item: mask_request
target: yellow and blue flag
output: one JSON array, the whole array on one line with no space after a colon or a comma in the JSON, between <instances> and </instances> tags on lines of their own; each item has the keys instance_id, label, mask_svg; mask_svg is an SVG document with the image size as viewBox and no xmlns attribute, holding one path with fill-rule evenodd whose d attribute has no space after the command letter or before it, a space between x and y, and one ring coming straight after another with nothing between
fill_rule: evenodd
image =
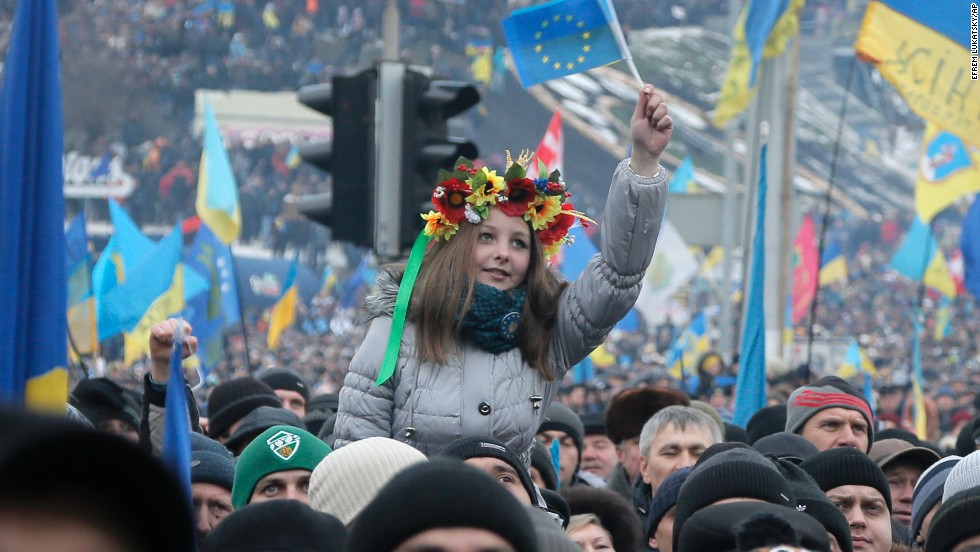
<instances>
[{"instance_id":1,"label":"yellow and blue flag","mask_svg":"<svg viewBox=\"0 0 980 552\"><path fill-rule=\"evenodd\" d=\"M702 309L691 321L671 347L665 360L665 364L671 376L679 381L685 378L685 373L692 372L696 367L697 359L709 349L709 341L707 332L708 322L705 313Z\"/></svg>"},{"instance_id":2,"label":"yellow and blue flag","mask_svg":"<svg viewBox=\"0 0 980 552\"><path fill-rule=\"evenodd\" d=\"M972 0L944 0L940 2L924 2L920 0L885 0L870 2L854 47L860 58L873 64L904 98L912 110L925 119L975 145L980 145L980 81L971 78L969 22Z\"/></svg>"},{"instance_id":3,"label":"yellow and blue flag","mask_svg":"<svg viewBox=\"0 0 980 552\"><path fill-rule=\"evenodd\" d=\"M204 144L200 163L196 202L196 210L202 221L209 226L224 244L229 244L240 235L241 217L237 185L227 152L222 142L218 125L209 101L205 100L203 140Z\"/></svg>"},{"instance_id":4,"label":"yellow and blue flag","mask_svg":"<svg viewBox=\"0 0 980 552\"><path fill-rule=\"evenodd\" d=\"M924 379L921 357L921 336L923 332L920 315L920 311L916 307L913 317L914 330L913 349L913 356L912 385L914 401L913 407L914 415L914 426L916 435L920 440L928 440L927 415L923 393Z\"/></svg>"},{"instance_id":5,"label":"yellow and blue flag","mask_svg":"<svg viewBox=\"0 0 980 552\"><path fill-rule=\"evenodd\" d=\"M556 0L548 3L516 10L503 21L504 34L520 79L524 88L549 80L575 74L586 70L618 61L626 57L617 39L618 23L611 15L611 7L605 3L609 0Z\"/></svg>"},{"instance_id":6,"label":"yellow and blue flag","mask_svg":"<svg viewBox=\"0 0 980 552\"><path fill-rule=\"evenodd\" d=\"M235 275L234 263L230 247L222 243L206 225L201 225L190 247L183 257L185 266L204 276L206 281L206 293L188 296L184 311L186 320L191 324L198 339L198 353L205 376L220 361L223 350L223 329L240 321L240 308Z\"/></svg>"},{"instance_id":7,"label":"yellow and blue flag","mask_svg":"<svg viewBox=\"0 0 980 552\"><path fill-rule=\"evenodd\" d=\"M931 221L934 216L964 195L980 191L980 150L977 146L967 143L954 134L942 130L935 124L927 121L919 165L918 178L915 189L915 206L919 217L925 222Z\"/></svg>"},{"instance_id":8,"label":"yellow and blue flag","mask_svg":"<svg viewBox=\"0 0 980 552\"><path fill-rule=\"evenodd\" d=\"M876 376L878 371L867 355L866 351L862 348L854 338L851 338L848 350L843 361L838 369L838 376L845 379L851 378L860 373L868 374L872 376Z\"/></svg>"},{"instance_id":9,"label":"yellow and blue flag","mask_svg":"<svg viewBox=\"0 0 980 552\"><path fill-rule=\"evenodd\" d=\"M782 53L789 39L797 33L799 22L799 13L804 4L804 0L748 0L741 13L733 31L733 49L713 118L713 124L720 128L748 106L754 94L760 64L764 58L776 57Z\"/></svg>"},{"instance_id":10,"label":"yellow and blue flag","mask_svg":"<svg viewBox=\"0 0 980 552\"><path fill-rule=\"evenodd\" d=\"M125 281L127 271L131 271L147 253L153 250L155 242L144 235L122 206L111 197L108 201L110 219L113 225L113 233L95 264L92 275L93 290L97 309L102 297L112 289Z\"/></svg>"},{"instance_id":11,"label":"yellow and blue flag","mask_svg":"<svg viewBox=\"0 0 980 552\"><path fill-rule=\"evenodd\" d=\"M980 298L980 193L974 197L973 202L963 222L961 233L961 247L964 269L964 286L976 298Z\"/></svg>"},{"instance_id":12,"label":"yellow and blue flag","mask_svg":"<svg viewBox=\"0 0 980 552\"><path fill-rule=\"evenodd\" d=\"M891 267L901 274L915 281L921 281L928 287L936 290L947 297L956 297L957 293L956 285L950 273L944 256L928 226L916 218L902 244L892 257Z\"/></svg>"},{"instance_id":13,"label":"yellow and blue flag","mask_svg":"<svg viewBox=\"0 0 980 552\"><path fill-rule=\"evenodd\" d=\"M67 295L65 256L65 209L62 166L63 146L62 104L56 4L55 0L17 1L0 90L0 260L0 403L64 413L68 395L66 327Z\"/></svg>"},{"instance_id":14,"label":"yellow and blue flag","mask_svg":"<svg viewBox=\"0 0 980 552\"><path fill-rule=\"evenodd\" d=\"M148 252L126 277L125 282L108 291L99 302L98 322L100 338L105 339L122 332L131 332L138 324L152 304L171 287L175 270L180 260L183 236L180 225L175 225L174 229Z\"/></svg>"},{"instance_id":15,"label":"yellow and blue flag","mask_svg":"<svg viewBox=\"0 0 980 552\"><path fill-rule=\"evenodd\" d=\"M757 217L752 252L751 269L741 342L740 368L736 382L736 402L733 417L734 424L744 427L753 414L765 406L767 381L766 374L765 314L764 307L765 277L765 221L767 186L767 146L763 143L760 154L760 171L757 204Z\"/></svg>"},{"instance_id":16,"label":"yellow and blue flag","mask_svg":"<svg viewBox=\"0 0 980 552\"><path fill-rule=\"evenodd\" d=\"M80 212L72 221L66 231L67 308L68 332L70 344L76 354L83 355L94 354L98 349L98 340L95 303L91 278L91 256L88 250L88 240L85 227L84 214Z\"/></svg>"},{"instance_id":17,"label":"yellow and blue flag","mask_svg":"<svg viewBox=\"0 0 980 552\"><path fill-rule=\"evenodd\" d=\"M839 240L832 240L825 249L822 256L818 282L821 287L839 281L847 281L847 268L845 256Z\"/></svg>"},{"instance_id":18,"label":"yellow and blue flag","mask_svg":"<svg viewBox=\"0 0 980 552\"><path fill-rule=\"evenodd\" d=\"M945 296L941 296L939 306L936 312L933 338L938 342L949 336L951 332L951 311L951 300Z\"/></svg>"},{"instance_id":19,"label":"yellow and blue flag","mask_svg":"<svg viewBox=\"0 0 980 552\"><path fill-rule=\"evenodd\" d=\"M298 288L296 284L296 278L298 259L293 260L283 286L283 291L271 311L267 339L267 348L277 349L281 333L295 322L295 315L298 293Z\"/></svg>"}]
</instances>

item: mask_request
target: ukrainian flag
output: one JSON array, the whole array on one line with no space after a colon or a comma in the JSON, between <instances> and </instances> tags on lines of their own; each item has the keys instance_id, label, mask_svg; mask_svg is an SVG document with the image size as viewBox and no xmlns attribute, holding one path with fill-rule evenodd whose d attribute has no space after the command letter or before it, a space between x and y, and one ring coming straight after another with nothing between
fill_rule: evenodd
<instances>
[{"instance_id":1,"label":"ukrainian flag","mask_svg":"<svg viewBox=\"0 0 980 552\"><path fill-rule=\"evenodd\" d=\"M68 395L66 338L67 306L65 216L62 163L63 147L62 109L56 7L55 0L18 1L10 35L0 97L0 260L0 402L64 413Z\"/></svg>"},{"instance_id":2,"label":"ukrainian flag","mask_svg":"<svg viewBox=\"0 0 980 552\"><path fill-rule=\"evenodd\" d=\"M295 281L298 262L295 258L291 265L283 286L283 292L272 309L267 337L267 348L277 349L281 333L295 322L295 315L298 291Z\"/></svg>"},{"instance_id":3,"label":"ukrainian flag","mask_svg":"<svg viewBox=\"0 0 980 552\"><path fill-rule=\"evenodd\" d=\"M237 186L228 155L222 142L215 116L209 102L205 100L204 127L203 135L204 145L200 163L196 202L196 209L200 218L219 238L225 244L229 244L240 236L241 218Z\"/></svg>"},{"instance_id":4,"label":"ukrainian flag","mask_svg":"<svg viewBox=\"0 0 980 552\"><path fill-rule=\"evenodd\" d=\"M876 368L867 355L866 351L852 338L844 360L838 370L838 374L841 378L848 379L853 377L860 373L868 374L872 376L876 376L877 372Z\"/></svg>"},{"instance_id":5,"label":"ukrainian flag","mask_svg":"<svg viewBox=\"0 0 980 552\"><path fill-rule=\"evenodd\" d=\"M915 189L915 205L919 218L926 222L931 221L934 216L964 195L980 191L980 149L973 145L968 144L954 134L941 130L935 123L927 122L919 165L918 178Z\"/></svg>"},{"instance_id":6,"label":"ukrainian flag","mask_svg":"<svg viewBox=\"0 0 980 552\"><path fill-rule=\"evenodd\" d=\"M845 257L839 241L835 240L824 250L821 261L821 267L819 271L819 285L824 286L839 281L847 281L847 267Z\"/></svg>"},{"instance_id":7,"label":"ukrainian flag","mask_svg":"<svg viewBox=\"0 0 980 552\"><path fill-rule=\"evenodd\" d=\"M516 10L507 18L503 20L503 30L517 71L524 88L549 80L574 74L623 59L625 55L620 50L616 36L617 29L607 7L601 3L607 0L556 0L548 3Z\"/></svg>"},{"instance_id":8,"label":"ukrainian flag","mask_svg":"<svg viewBox=\"0 0 980 552\"><path fill-rule=\"evenodd\" d=\"M733 32L733 49L713 119L713 124L720 128L747 107L753 97L760 64L764 58L774 58L782 53L789 39L797 33L800 12L805 0L748 0L740 15Z\"/></svg>"},{"instance_id":9,"label":"ukrainian flag","mask_svg":"<svg viewBox=\"0 0 980 552\"><path fill-rule=\"evenodd\" d=\"M915 281L923 281L926 286L936 290L948 297L956 297L957 293L956 285L949 271L944 255L933 237L930 229L920 219L916 218L902 244L892 257L891 267L903 275Z\"/></svg>"},{"instance_id":10,"label":"ukrainian flag","mask_svg":"<svg viewBox=\"0 0 980 552\"><path fill-rule=\"evenodd\" d=\"M79 213L73 220L66 232L67 306L68 329L70 341L74 349L79 355L87 355L96 352L98 348L98 339L95 304L91 278L91 256L88 251L88 243L83 212Z\"/></svg>"},{"instance_id":11,"label":"ukrainian flag","mask_svg":"<svg viewBox=\"0 0 980 552\"><path fill-rule=\"evenodd\" d=\"M870 2L855 44L857 53L863 60L874 64L883 76L893 84L912 110L925 119L964 139L980 146L980 82L971 78L969 25L973 0L943 0L935 3L918 0L887 0Z\"/></svg>"}]
</instances>

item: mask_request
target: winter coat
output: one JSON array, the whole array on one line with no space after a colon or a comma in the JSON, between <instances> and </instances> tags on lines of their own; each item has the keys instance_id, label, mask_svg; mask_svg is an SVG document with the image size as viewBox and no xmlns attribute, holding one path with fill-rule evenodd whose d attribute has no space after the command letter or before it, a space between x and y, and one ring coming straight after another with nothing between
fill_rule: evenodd
<instances>
[{"instance_id":1,"label":"winter coat","mask_svg":"<svg viewBox=\"0 0 980 552\"><path fill-rule=\"evenodd\" d=\"M550 348L550 361L558 378L550 381L525 362L518 347L495 355L467 342L459 343L459 353L442 365L430 361L420 362L416 354L416 332L412 323L406 323L394 376L380 386L375 385L389 337L398 278L382 273L369 315L372 319L363 342L353 358L341 390L335 429L335 448L372 436L390 437L409 444L430 456L462 436L492 435L509 445L529 465L535 433L567 370L601 344L610 330L633 306L640 291L642 279L653 255L665 208L667 171L661 167L657 177L636 176L624 159L614 173L602 219L600 254L593 257L581 275L562 292Z\"/></svg>"}]
</instances>

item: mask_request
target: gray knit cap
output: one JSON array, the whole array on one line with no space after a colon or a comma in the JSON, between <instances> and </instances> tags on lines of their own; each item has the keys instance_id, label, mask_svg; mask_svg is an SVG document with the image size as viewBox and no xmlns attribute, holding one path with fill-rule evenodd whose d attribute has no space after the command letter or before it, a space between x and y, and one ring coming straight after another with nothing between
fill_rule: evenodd
<instances>
[{"instance_id":1,"label":"gray knit cap","mask_svg":"<svg viewBox=\"0 0 980 552\"><path fill-rule=\"evenodd\" d=\"M960 492L973 488L980 487L980 451L975 451L961 459L950 471L944 485L943 498L943 502L947 501L954 495Z\"/></svg>"},{"instance_id":2,"label":"gray knit cap","mask_svg":"<svg viewBox=\"0 0 980 552\"><path fill-rule=\"evenodd\" d=\"M835 376L827 376L810 385L798 388L790 396L786 407L787 415L785 431L800 434L806 421L819 412L831 408L842 408L857 411L864 417L868 425L868 448L874 441L874 417L868 403L860 392L845 380Z\"/></svg>"},{"instance_id":3,"label":"gray knit cap","mask_svg":"<svg viewBox=\"0 0 980 552\"><path fill-rule=\"evenodd\" d=\"M230 451L220 443L201 434L192 431L190 436L191 452L191 483L210 483L226 489L230 492L233 488L235 469L235 461Z\"/></svg>"}]
</instances>

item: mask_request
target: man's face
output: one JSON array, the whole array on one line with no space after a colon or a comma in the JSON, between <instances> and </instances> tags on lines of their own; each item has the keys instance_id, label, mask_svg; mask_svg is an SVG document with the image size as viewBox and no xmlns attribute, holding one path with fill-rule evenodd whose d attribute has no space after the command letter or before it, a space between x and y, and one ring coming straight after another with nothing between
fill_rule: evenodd
<instances>
[{"instance_id":1,"label":"man's face","mask_svg":"<svg viewBox=\"0 0 980 552\"><path fill-rule=\"evenodd\" d=\"M665 514L659 523L655 531L654 536L650 541L650 547L661 552L673 552L672 545L673 529L675 518L675 507L671 507Z\"/></svg>"},{"instance_id":2,"label":"man's face","mask_svg":"<svg viewBox=\"0 0 980 552\"><path fill-rule=\"evenodd\" d=\"M800 435L816 446L820 452L831 448L849 446L862 451L868 451L868 425L863 415L857 411L838 407L833 407L818 412L806 421L803 426Z\"/></svg>"},{"instance_id":3,"label":"man's face","mask_svg":"<svg viewBox=\"0 0 980 552\"><path fill-rule=\"evenodd\" d=\"M120 420L106 420L99 425L98 429L103 432L119 436L135 444L139 444L139 436L137 429L127 423Z\"/></svg>"},{"instance_id":4,"label":"man's face","mask_svg":"<svg viewBox=\"0 0 980 552\"><path fill-rule=\"evenodd\" d=\"M280 400L283 408L292 411L301 419L305 417L306 413L306 401L302 394L296 391L280 389L275 389L275 393Z\"/></svg>"},{"instance_id":5,"label":"man's face","mask_svg":"<svg viewBox=\"0 0 980 552\"><path fill-rule=\"evenodd\" d=\"M604 481L608 478L618 460L616 447L606 435L602 434L595 435L586 435L584 438L581 462L581 469L589 472L601 477Z\"/></svg>"},{"instance_id":6,"label":"man's face","mask_svg":"<svg viewBox=\"0 0 980 552\"><path fill-rule=\"evenodd\" d=\"M672 473L685 467L693 466L706 448L715 443L711 430L707 427L699 424L690 424L683 430L673 424L667 424L655 436L645 457L641 458L641 472L644 482L648 483L655 493L663 481Z\"/></svg>"},{"instance_id":7,"label":"man's face","mask_svg":"<svg viewBox=\"0 0 980 552\"><path fill-rule=\"evenodd\" d=\"M917 464L910 462L895 461L888 464L883 470L888 481L892 502L892 518L906 527L911 527L911 516L913 492L915 485L922 473L921 469Z\"/></svg>"},{"instance_id":8,"label":"man's face","mask_svg":"<svg viewBox=\"0 0 980 552\"><path fill-rule=\"evenodd\" d=\"M925 535L928 535L932 520L942 503L940 500L927 512L923 518L919 532L917 535L913 535L913 540L919 544L919 548L924 548Z\"/></svg>"},{"instance_id":9,"label":"man's face","mask_svg":"<svg viewBox=\"0 0 980 552\"><path fill-rule=\"evenodd\" d=\"M833 488L826 492L827 497L844 513L851 530L853 548L855 552L889 552L891 548L891 521L885 500L880 492L872 487L851 485Z\"/></svg>"},{"instance_id":10,"label":"man's face","mask_svg":"<svg viewBox=\"0 0 980 552\"><path fill-rule=\"evenodd\" d=\"M393 552L515 552L513 547L501 536L485 529L466 527L452 527L431 529L413 536L400 544Z\"/></svg>"},{"instance_id":11,"label":"man's face","mask_svg":"<svg viewBox=\"0 0 980 552\"><path fill-rule=\"evenodd\" d=\"M527 490L525 489L515 468L506 462L497 458L491 457L473 457L465 460L464 463L471 465L485 472L499 482L522 504L529 507L532 503Z\"/></svg>"},{"instance_id":12,"label":"man's face","mask_svg":"<svg viewBox=\"0 0 980 552\"><path fill-rule=\"evenodd\" d=\"M233 509L230 490L212 483L195 483L191 485L193 507L195 518L195 524L199 543L215 528L222 519L231 513Z\"/></svg>"},{"instance_id":13,"label":"man's face","mask_svg":"<svg viewBox=\"0 0 980 552\"><path fill-rule=\"evenodd\" d=\"M557 430L548 430L537 433L537 439L550 450L553 442L557 440L560 446L560 451L559 460L560 464L559 479L562 486L569 485L579 463L579 453L574 439L563 431Z\"/></svg>"},{"instance_id":14,"label":"man's face","mask_svg":"<svg viewBox=\"0 0 980 552\"><path fill-rule=\"evenodd\" d=\"M310 470L296 469L271 473L260 479L253 490L249 503L255 503L269 500L284 499L296 500L309 504L308 494L311 472Z\"/></svg>"},{"instance_id":15,"label":"man's face","mask_svg":"<svg viewBox=\"0 0 980 552\"><path fill-rule=\"evenodd\" d=\"M627 475L628 481L631 485L641 470L641 462L642 456L639 449L639 436L625 439L617 446L617 453L619 461L623 467Z\"/></svg>"}]
</instances>

